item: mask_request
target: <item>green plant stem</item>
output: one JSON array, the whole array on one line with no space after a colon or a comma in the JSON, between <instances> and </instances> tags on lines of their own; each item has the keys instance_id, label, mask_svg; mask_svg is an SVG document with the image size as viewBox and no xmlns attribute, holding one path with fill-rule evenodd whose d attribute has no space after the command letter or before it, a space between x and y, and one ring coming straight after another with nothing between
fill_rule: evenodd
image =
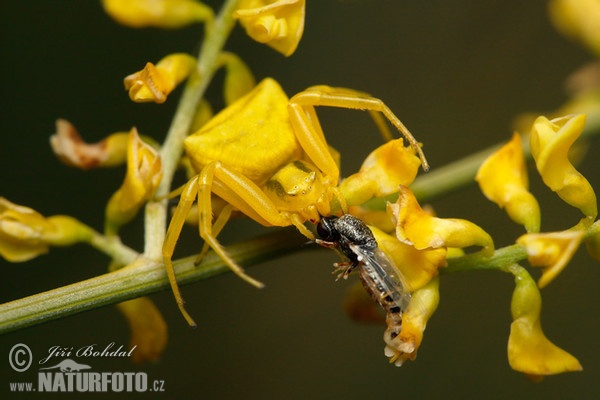
<instances>
[{"instance_id":1,"label":"green plant stem","mask_svg":"<svg viewBox=\"0 0 600 400\"><path fill-rule=\"evenodd\" d=\"M166 289L170 287L163 264L141 257L128 266L100 276L0 305L0 333L4 333L88 310L138 297ZM250 266L269 259L290 254L301 249L306 239L294 229L290 228L275 231L269 234L230 246L227 249L232 258L244 266ZM178 282L182 284L190 283L229 271L217 255L210 252L199 266L194 265L195 256L174 261Z\"/></svg>"},{"instance_id":2,"label":"green plant stem","mask_svg":"<svg viewBox=\"0 0 600 400\"><path fill-rule=\"evenodd\" d=\"M165 198L171 190L172 180L178 165L183 149L183 142L188 133L199 103L213 77L218 65L218 58L235 23L232 16L239 0L227 0L223 5L219 14L207 32L202 44L198 59L197 70L188 80L183 92L170 127L160 151L163 168L163 176L156 194L157 198L162 200L149 202L146 207L145 216L145 249L144 253L148 258L158 261L162 256L161 250L166 228L167 213L167 202Z\"/></svg>"},{"instance_id":3,"label":"green plant stem","mask_svg":"<svg viewBox=\"0 0 600 400\"><path fill-rule=\"evenodd\" d=\"M89 244L98 250L110 256L115 263L121 265L127 265L133 262L139 255L136 251L123 244L118 236L105 236L97 232L93 231L93 234Z\"/></svg>"},{"instance_id":4,"label":"green plant stem","mask_svg":"<svg viewBox=\"0 0 600 400\"><path fill-rule=\"evenodd\" d=\"M440 273L452 273L462 271L485 270L494 270L507 271L507 268L524 260L528 257L525 247L519 244L515 244L495 250L494 254L490 256L486 256L480 253L475 253L455 258L449 258L447 267L440 269Z\"/></svg>"}]
</instances>

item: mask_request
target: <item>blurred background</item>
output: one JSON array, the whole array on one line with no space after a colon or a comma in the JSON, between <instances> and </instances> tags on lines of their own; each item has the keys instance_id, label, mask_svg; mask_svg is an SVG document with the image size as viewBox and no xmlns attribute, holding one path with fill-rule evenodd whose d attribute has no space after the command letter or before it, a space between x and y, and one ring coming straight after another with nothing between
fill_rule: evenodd
<instances>
[{"instance_id":1,"label":"blurred background","mask_svg":"<svg viewBox=\"0 0 600 400\"><path fill-rule=\"evenodd\" d=\"M417 360L398 368L389 365L383 353L383 326L356 324L346 317L340 305L351 282L334 282L330 265L338 259L333 252L307 250L253 267L250 274L267 284L261 292L229 274L183 287L189 310L200 326L192 331L180 316L170 291L151 295L168 322L170 341L161 361L151 365L134 365L128 360L93 359L94 371L145 371L151 379L165 380L164 398L331 399L386 398L590 399L599 397L600 349L596 340L600 332L597 303L600 290L600 267L581 250L558 278L543 291L543 327L548 338L578 358L585 370L548 378L537 385L509 368L506 352L510 323L511 276L493 272L460 273L442 277L440 306L428 326ZM345 86L366 91L384 100L421 142L433 169L511 137L514 118L524 112L551 112L565 102L564 78L594 58L585 49L558 34L549 22L546 1L486 1L308 0L305 34L296 53L288 59L250 39L237 27L226 48L242 56L258 78L274 76L290 95L314 84ZM163 105L131 103L123 87L123 77L177 50L196 54L203 29L200 25L170 32L155 29L133 30L118 25L104 14L99 1L2 2L1 46L2 108L0 143L0 195L48 215L68 213L101 231L106 201L121 183L124 169L83 171L67 168L53 157L48 140L57 118L69 119L88 142L95 142L110 133L136 126L141 133L162 140L177 102L176 93ZM84 245L52 251L25 264L11 264L0 259L1 303L105 273L109 259ZM92 344L129 344L127 324L115 308L111 306L0 336L0 357L5 357L14 343L27 343L38 356L52 346L77 347ZM351 174L381 141L366 112L322 109L318 110L328 139L342 154L343 174ZM498 247L512 243L523 232L473 186L432 203L440 216L470 219L493 235ZM542 205L542 230L563 230L577 223L580 213L561 202L531 173L532 189ZM250 221L234 221L222 235L225 244L266 231ZM597 148L592 147L579 169L599 191ZM144 244L141 218L123 230L123 241L139 250ZM176 254L187 255L198 251L201 243L194 229L187 229ZM8 382L34 380L34 374L18 374L4 361L1 389L6 398ZM219 75L207 94L214 105L222 104Z\"/></svg>"}]
</instances>

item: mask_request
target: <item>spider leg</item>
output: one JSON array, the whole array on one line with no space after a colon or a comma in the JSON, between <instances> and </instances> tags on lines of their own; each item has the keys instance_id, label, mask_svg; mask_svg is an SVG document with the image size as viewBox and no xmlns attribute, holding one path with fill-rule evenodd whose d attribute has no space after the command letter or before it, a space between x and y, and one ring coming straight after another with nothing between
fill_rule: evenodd
<instances>
[{"instance_id":1,"label":"spider leg","mask_svg":"<svg viewBox=\"0 0 600 400\"><path fill-rule=\"evenodd\" d=\"M423 169L427 171L429 166L420 145L408 129L383 101L377 98L372 97L365 93L343 88L334 88L326 86L315 86L297 94L290 100L290 104L296 105L307 110L316 106L324 106L353 109L364 110L369 111L372 117L376 113L381 113L404 137L415 150L421 159ZM375 122L385 139L386 135L385 130L382 130L383 122L379 118L374 118ZM308 111L309 115L312 111Z\"/></svg>"},{"instance_id":2,"label":"spider leg","mask_svg":"<svg viewBox=\"0 0 600 400\"><path fill-rule=\"evenodd\" d=\"M191 327L195 327L196 323L186 310L184 305L184 301L178 286L172 260L173 253L187 215L197 195L197 185L198 177L196 176L183 186L181 193L181 197L172 217L163 243L162 252L164 263L171 287L173 293L179 309L183 316Z\"/></svg>"}]
</instances>

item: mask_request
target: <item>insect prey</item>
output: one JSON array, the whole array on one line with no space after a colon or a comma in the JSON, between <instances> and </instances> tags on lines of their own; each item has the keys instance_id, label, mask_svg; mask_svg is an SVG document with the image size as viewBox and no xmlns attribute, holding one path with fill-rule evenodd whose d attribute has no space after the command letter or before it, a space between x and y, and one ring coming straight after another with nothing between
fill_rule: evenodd
<instances>
[{"instance_id":1,"label":"insect prey","mask_svg":"<svg viewBox=\"0 0 600 400\"><path fill-rule=\"evenodd\" d=\"M401 273L385 253L378 246L377 242L370 229L359 219L349 214L345 214L340 217L323 217L317 226L317 232L321 239L316 239L316 243L325 247L332 248L341 253L348 261L334 264L338 273L338 279L342 276L345 280L350 273L356 270L364 287L369 294L386 312L387 329L384 334L384 339L386 343L385 353L396 366L402 365L400 357L404 352L398 347L402 344L397 339L402 327L402 314L410 302L411 296L410 291Z\"/></svg>"}]
</instances>

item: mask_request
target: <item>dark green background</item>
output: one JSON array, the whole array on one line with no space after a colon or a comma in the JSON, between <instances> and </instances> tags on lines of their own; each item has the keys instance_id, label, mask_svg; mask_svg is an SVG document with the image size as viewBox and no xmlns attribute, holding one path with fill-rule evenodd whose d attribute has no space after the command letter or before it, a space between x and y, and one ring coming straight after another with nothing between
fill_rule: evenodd
<instances>
[{"instance_id":1,"label":"dark green background","mask_svg":"<svg viewBox=\"0 0 600 400\"><path fill-rule=\"evenodd\" d=\"M161 361L154 365L133 365L127 360L89 360L95 371L143 371L167 383L164 398L339 399L387 398L588 399L600 397L600 355L597 295L600 291L600 269L582 250L557 280L544 290L543 326L550 339L580 359L585 371L548 378L537 385L508 368L506 346L511 321L509 304L513 286L511 276L490 272L465 273L442 277L440 307L430 323L417 360L399 368L389 366L383 354L382 326L361 326L347 320L340 307L348 283L335 283L330 273L335 254L324 252L305 252L253 267L251 273L268 286L259 292L237 278L227 275L182 288L192 314L200 324L198 330L190 330L179 314L169 291L151 296L168 320L171 339ZM258 77L274 76L290 95L314 84L347 86L367 91L385 100L422 143L433 168L509 138L512 119L521 112L552 110L566 100L562 85L567 75L592 58L586 51L557 34L548 21L545 1L464 1L308 0L305 34L297 52L289 60L252 41L238 28L226 47L244 57ZM87 140L95 142L111 132L137 126L142 133L162 139L176 102L173 97L164 105L131 103L122 87L122 77L173 51L196 52L202 29L198 26L178 31L132 30L117 25L104 15L98 1L38 1L2 2L1 43L2 111L0 141L0 194L19 204L27 205L47 215L68 213L101 230L105 202L121 182L123 169L83 172L62 166L53 156L47 143L57 117L67 118L75 124ZM103 273L109 260L84 245L68 249L52 249L51 253L24 264L0 263L0 301L7 301ZM6 360L9 349L18 342L28 343L39 360L51 346L79 347L87 344L129 343L126 323L112 306L0 337L0 359ZM366 114L341 110L319 110L328 140L342 152L344 174L350 174L380 141ZM499 247L513 242L522 231L473 187L434 203L439 216L471 219L493 235ZM575 224L580 214L561 202L532 175L532 189L542 202L543 230L562 230ZM8 395L7 382L35 380L35 373L16 374L4 360L0 396ZM236 221L223 236L223 242L233 242L244 228L248 237L259 230L253 222ZM143 243L140 219L123 231L126 242L140 249ZM579 169L600 189L594 150ZM190 228L178 251L183 255L198 251L200 241ZM217 80L208 93L216 105L221 101Z\"/></svg>"}]
</instances>

